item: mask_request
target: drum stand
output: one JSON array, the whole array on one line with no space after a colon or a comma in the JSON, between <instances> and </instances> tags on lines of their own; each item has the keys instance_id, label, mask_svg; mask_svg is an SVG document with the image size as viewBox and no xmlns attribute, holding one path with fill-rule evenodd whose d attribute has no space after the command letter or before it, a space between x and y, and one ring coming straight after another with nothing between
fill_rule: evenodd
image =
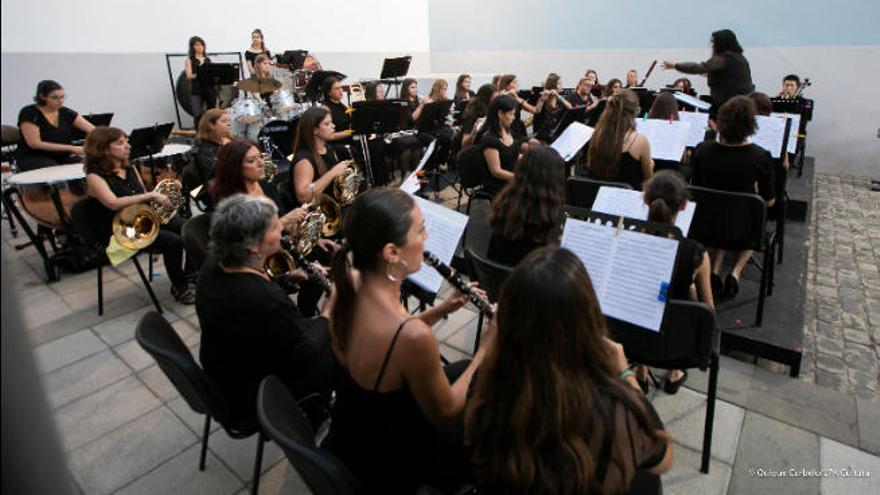
<instances>
[{"instance_id":1,"label":"drum stand","mask_svg":"<svg viewBox=\"0 0 880 495\"><path fill-rule=\"evenodd\" d=\"M16 250L22 249L30 245L34 246L43 259L49 283L60 279L57 268L58 259L72 254L63 245L60 251L57 245L54 230L38 223L37 232L33 231L15 204L12 195L16 194L20 203L22 199L17 190L12 187L3 192L2 198L3 206L15 216L30 241L24 244L16 246ZM51 198L62 224L59 230L64 233L65 240L69 243L73 234L73 230L68 220L67 214L62 203L58 189L53 185L49 185ZM44 241L48 241L53 252L52 256L47 252Z\"/></svg>"}]
</instances>

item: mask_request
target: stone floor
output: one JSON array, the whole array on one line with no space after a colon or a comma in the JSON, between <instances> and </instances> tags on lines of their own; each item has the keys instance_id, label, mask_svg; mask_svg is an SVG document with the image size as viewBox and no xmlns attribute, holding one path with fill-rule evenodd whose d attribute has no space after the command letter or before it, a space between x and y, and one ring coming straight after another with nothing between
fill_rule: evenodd
<instances>
[{"instance_id":1,"label":"stone floor","mask_svg":"<svg viewBox=\"0 0 880 495\"><path fill-rule=\"evenodd\" d=\"M17 292L75 486L84 494L122 493L229 494L247 493L255 439L233 440L216 427L211 435L207 470L200 472L197 467L202 418L192 412L152 360L133 339L135 321L152 307L131 262L105 272L105 316L97 317L95 273L63 274L61 281L46 285L41 261L33 248L16 251L7 224L2 222L3 270L14 276L12 286L3 289ZM724 494L755 493L794 494L841 493L880 494L880 403L875 395L821 387L724 356L721 363L710 474L698 472L706 398L707 373L692 371L687 386L674 397L653 391L652 400L676 444L673 469L663 477L666 494ZM476 328L476 314L465 308L434 327L443 354L451 359L467 356L472 350ZM200 334L194 308L173 303L161 262L156 264L157 277L153 285L172 324L197 357ZM309 493L306 487L276 447L270 444L266 451L260 490L261 494ZM855 263L862 267L859 254L866 238L877 255L876 223L862 224L860 240L851 240ZM861 303L866 327L878 310L866 291ZM852 182L834 177L821 177L820 190L827 183L846 191ZM834 307L843 333L854 327L845 325L841 303L820 302L821 306ZM845 281L847 257L833 254L835 262L845 260L829 275Z\"/></svg>"},{"instance_id":2,"label":"stone floor","mask_svg":"<svg viewBox=\"0 0 880 495\"><path fill-rule=\"evenodd\" d=\"M817 173L812 211L813 225L811 252L808 261L804 354L801 378L826 387L853 392L860 397L871 399L880 396L880 274L880 192L871 192L870 179Z\"/></svg>"}]
</instances>

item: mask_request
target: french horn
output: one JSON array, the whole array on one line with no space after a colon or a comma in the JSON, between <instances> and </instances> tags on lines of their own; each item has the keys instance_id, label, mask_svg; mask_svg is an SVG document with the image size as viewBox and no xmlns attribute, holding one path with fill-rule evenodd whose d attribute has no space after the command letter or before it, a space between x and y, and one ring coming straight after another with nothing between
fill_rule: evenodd
<instances>
[{"instance_id":1,"label":"french horn","mask_svg":"<svg viewBox=\"0 0 880 495\"><path fill-rule=\"evenodd\" d=\"M167 196L172 205L167 208L157 201L152 201L130 205L118 211L114 217L112 224L112 232L116 242L127 249L138 250L148 247L154 242L162 225L166 224L175 217L182 203L182 192L180 184L173 179L167 178L158 182L154 191Z\"/></svg>"}]
</instances>

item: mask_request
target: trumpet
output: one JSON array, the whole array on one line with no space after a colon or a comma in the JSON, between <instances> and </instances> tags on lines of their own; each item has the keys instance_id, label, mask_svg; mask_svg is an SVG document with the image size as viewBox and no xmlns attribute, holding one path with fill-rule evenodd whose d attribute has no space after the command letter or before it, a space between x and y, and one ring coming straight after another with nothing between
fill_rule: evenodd
<instances>
[{"instance_id":1,"label":"trumpet","mask_svg":"<svg viewBox=\"0 0 880 495\"><path fill-rule=\"evenodd\" d=\"M181 187L178 182L169 177L158 182L154 191L166 196L172 204L168 209L156 201L130 205L117 212L112 223L112 232L115 239L120 245L128 249L139 250L147 247L153 243L158 235L160 226L168 223L176 214L183 202Z\"/></svg>"}]
</instances>

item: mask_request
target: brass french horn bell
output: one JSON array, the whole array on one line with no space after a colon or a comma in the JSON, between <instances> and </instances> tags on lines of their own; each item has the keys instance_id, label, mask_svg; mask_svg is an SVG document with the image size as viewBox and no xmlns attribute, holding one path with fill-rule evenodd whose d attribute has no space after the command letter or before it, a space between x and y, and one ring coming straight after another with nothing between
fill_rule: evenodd
<instances>
[{"instance_id":1,"label":"brass french horn bell","mask_svg":"<svg viewBox=\"0 0 880 495\"><path fill-rule=\"evenodd\" d=\"M168 209L155 201L130 205L118 211L114 217L112 224L112 233L118 244L128 249L139 250L147 247L153 243L158 235L161 225L166 224L176 215L182 203L182 193L180 184L174 180L166 178L160 181L154 190L168 197L173 206Z\"/></svg>"},{"instance_id":2,"label":"brass french horn bell","mask_svg":"<svg viewBox=\"0 0 880 495\"><path fill-rule=\"evenodd\" d=\"M348 165L344 173L338 177L334 179L333 186L334 195L342 206L346 206L352 203L358 194L360 186L364 177L360 174L358 166L354 160L350 160Z\"/></svg>"}]
</instances>

